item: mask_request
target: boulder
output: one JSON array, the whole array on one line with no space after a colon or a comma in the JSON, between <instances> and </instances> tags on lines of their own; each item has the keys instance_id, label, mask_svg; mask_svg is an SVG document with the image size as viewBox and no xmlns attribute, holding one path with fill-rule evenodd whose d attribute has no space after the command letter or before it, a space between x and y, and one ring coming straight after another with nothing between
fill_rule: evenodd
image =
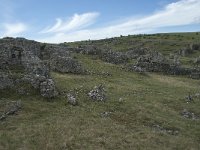
<instances>
[{"instance_id":1,"label":"boulder","mask_svg":"<svg viewBox=\"0 0 200 150\"><path fill-rule=\"evenodd\" d=\"M54 82L52 79L46 79L40 83L40 94L44 97L49 98L53 98L57 96L58 95L58 91L57 93Z\"/></svg>"}]
</instances>

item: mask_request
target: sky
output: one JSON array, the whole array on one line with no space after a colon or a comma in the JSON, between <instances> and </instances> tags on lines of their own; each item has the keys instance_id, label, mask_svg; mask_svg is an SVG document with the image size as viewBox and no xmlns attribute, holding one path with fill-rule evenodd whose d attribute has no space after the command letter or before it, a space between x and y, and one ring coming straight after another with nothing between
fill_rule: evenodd
<instances>
[{"instance_id":1,"label":"sky","mask_svg":"<svg viewBox=\"0 0 200 150\"><path fill-rule=\"evenodd\" d=\"M40 42L57 43L87 40L92 40L116 37L123 35L145 34L175 32L195 32L200 31L200 0L0 0L0 38L7 37L22 37Z\"/></svg>"}]
</instances>

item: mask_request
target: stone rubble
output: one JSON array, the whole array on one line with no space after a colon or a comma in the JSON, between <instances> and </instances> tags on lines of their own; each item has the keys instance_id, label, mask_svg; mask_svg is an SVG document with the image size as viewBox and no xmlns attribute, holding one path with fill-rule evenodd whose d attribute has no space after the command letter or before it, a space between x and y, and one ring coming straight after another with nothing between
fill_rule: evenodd
<instances>
[{"instance_id":1,"label":"stone rubble","mask_svg":"<svg viewBox=\"0 0 200 150\"><path fill-rule=\"evenodd\" d=\"M98 85L100 86L95 86L94 89L89 92L88 95L93 101L100 101L104 102L106 99L105 90L103 86L104 85Z\"/></svg>"},{"instance_id":2,"label":"stone rubble","mask_svg":"<svg viewBox=\"0 0 200 150\"><path fill-rule=\"evenodd\" d=\"M179 131L177 130L172 129L168 129L156 124L157 125L153 125L152 128L154 131L158 132L165 133L173 135L178 135L179 133Z\"/></svg>"},{"instance_id":3,"label":"stone rubble","mask_svg":"<svg viewBox=\"0 0 200 150\"><path fill-rule=\"evenodd\" d=\"M22 107L21 100L17 101L13 101L8 103L6 108L4 112L0 117L0 121L4 120L10 115L14 115L15 114L20 110L21 110Z\"/></svg>"},{"instance_id":4,"label":"stone rubble","mask_svg":"<svg viewBox=\"0 0 200 150\"><path fill-rule=\"evenodd\" d=\"M195 120L199 119L199 117L192 112L191 112L186 109L184 109L181 113L181 115L185 118Z\"/></svg>"}]
</instances>

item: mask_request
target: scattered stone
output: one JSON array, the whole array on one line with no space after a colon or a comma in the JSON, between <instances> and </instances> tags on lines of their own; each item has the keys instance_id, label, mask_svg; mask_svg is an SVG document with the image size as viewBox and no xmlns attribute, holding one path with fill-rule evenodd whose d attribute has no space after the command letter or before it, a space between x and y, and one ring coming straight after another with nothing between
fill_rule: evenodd
<instances>
[{"instance_id":1,"label":"scattered stone","mask_svg":"<svg viewBox=\"0 0 200 150\"><path fill-rule=\"evenodd\" d=\"M181 115L185 118L195 120L197 120L199 117L194 114L195 113L190 112L186 109L184 109L181 113Z\"/></svg>"},{"instance_id":2,"label":"scattered stone","mask_svg":"<svg viewBox=\"0 0 200 150\"><path fill-rule=\"evenodd\" d=\"M154 131L162 133L166 133L172 135L178 135L179 133L179 131L177 130L165 128L159 125L153 125L152 128Z\"/></svg>"},{"instance_id":3,"label":"scattered stone","mask_svg":"<svg viewBox=\"0 0 200 150\"><path fill-rule=\"evenodd\" d=\"M104 71L100 73L100 75L107 76L112 76L112 74L108 72L104 72Z\"/></svg>"},{"instance_id":4,"label":"scattered stone","mask_svg":"<svg viewBox=\"0 0 200 150\"><path fill-rule=\"evenodd\" d=\"M122 103L123 102L124 102L123 98L119 98L118 102Z\"/></svg>"},{"instance_id":5,"label":"scattered stone","mask_svg":"<svg viewBox=\"0 0 200 150\"><path fill-rule=\"evenodd\" d=\"M99 114L102 116L100 117L104 118L109 117L112 112L104 112Z\"/></svg>"},{"instance_id":6,"label":"scattered stone","mask_svg":"<svg viewBox=\"0 0 200 150\"><path fill-rule=\"evenodd\" d=\"M131 64L126 67L128 70L128 71L132 71L140 73L145 73L146 72L145 68L139 67L141 66L136 66L135 64Z\"/></svg>"},{"instance_id":7,"label":"scattered stone","mask_svg":"<svg viewBox=\"0 0 200 150\"><path fill-rule=\"evenodd\" d=\"M200 93L197 93L195 94L194 95L195 98L200 98Z\"/></svg>"},{"instance_id":8,"label":"scattered stone","mask_svg":"<svg viewBox=\"0 0 200 150\"><path fill-rule=\"evenodd\" d=\"M74 106L78 105L78 103L75 96L69 93L68 95L67 93L67 97L68 103Z\"/></svg>"},{"instance_id":9,"label":"scattered stone","mask_svg":"<svg viewBox=\"0 0 200 150\"><path fill-rule=\"evenodd\" d=\"M0 121L1 121L6 119L6 115L4 114L3 113L0 117Z\"/></svg>"},{"instance_id":10,"label":"scattered stone","mask_svg":"<svg viewBox=\"0 0 200 150\"><path fill-rule=\"evenodd\" d=\"M94 89L89 92L88 95L93 101L105 101L106 99L105 90L103 86L104 85L98 85L100 86L95 86Z\"/></svg>"},{"instance_id":11,"label":"scattered stone","mask_svg":"<svg viewBox=\"0 0 200 150\"><path fill-rule=\"evenodd\" d=\"M0 117L0 120L5 120L9 115L13 115L17 113L22 107L21 100L17 101L13 101L8 103L6 108L4 112Z\"/></svg>"},{"instance_id":12,"label":"scattered stone","mask_svg":"<svg viewBox=\"0 0 200 150\"><path fill-rule=\"evenodd\" d=\"M190 93L187 97L186 95L186 102L188 103L193 101L193 98L191 94Z\"/></svg>"}]
</instances>

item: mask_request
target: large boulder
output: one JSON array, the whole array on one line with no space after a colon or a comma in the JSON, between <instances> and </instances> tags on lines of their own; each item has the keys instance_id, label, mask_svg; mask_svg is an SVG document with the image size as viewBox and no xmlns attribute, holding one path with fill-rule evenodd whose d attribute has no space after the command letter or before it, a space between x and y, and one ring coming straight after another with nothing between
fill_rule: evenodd
<instances>
[{"instance_id":1,"label":"large boulder","mask_svg":"<svg viewBox=\"0 0 200 150\"><path fill-rule=\"evenodd\" d=\"M39 90L40 94L44 97L49 98L53 98L57 96L58 94L58 92L57 92L55 84L53 80L44 76L29 74L30 75L26 75L20 80L27 83L30 83L32 86L34 88L38 90Z\"/></svg>"},{"instance_id":2,"label":"large boulder","mask_svg":"<svg viewBox=\"0 0 200 150\"><path fill-rule=\"evenodd\" d=\"M40 94L44 97L49 98L53 98L57 96L58 95L58 91L57 93L56 88L53 80L51 79L47 79L43 81L40 83Z\"/></svg>"}]
</instances>

